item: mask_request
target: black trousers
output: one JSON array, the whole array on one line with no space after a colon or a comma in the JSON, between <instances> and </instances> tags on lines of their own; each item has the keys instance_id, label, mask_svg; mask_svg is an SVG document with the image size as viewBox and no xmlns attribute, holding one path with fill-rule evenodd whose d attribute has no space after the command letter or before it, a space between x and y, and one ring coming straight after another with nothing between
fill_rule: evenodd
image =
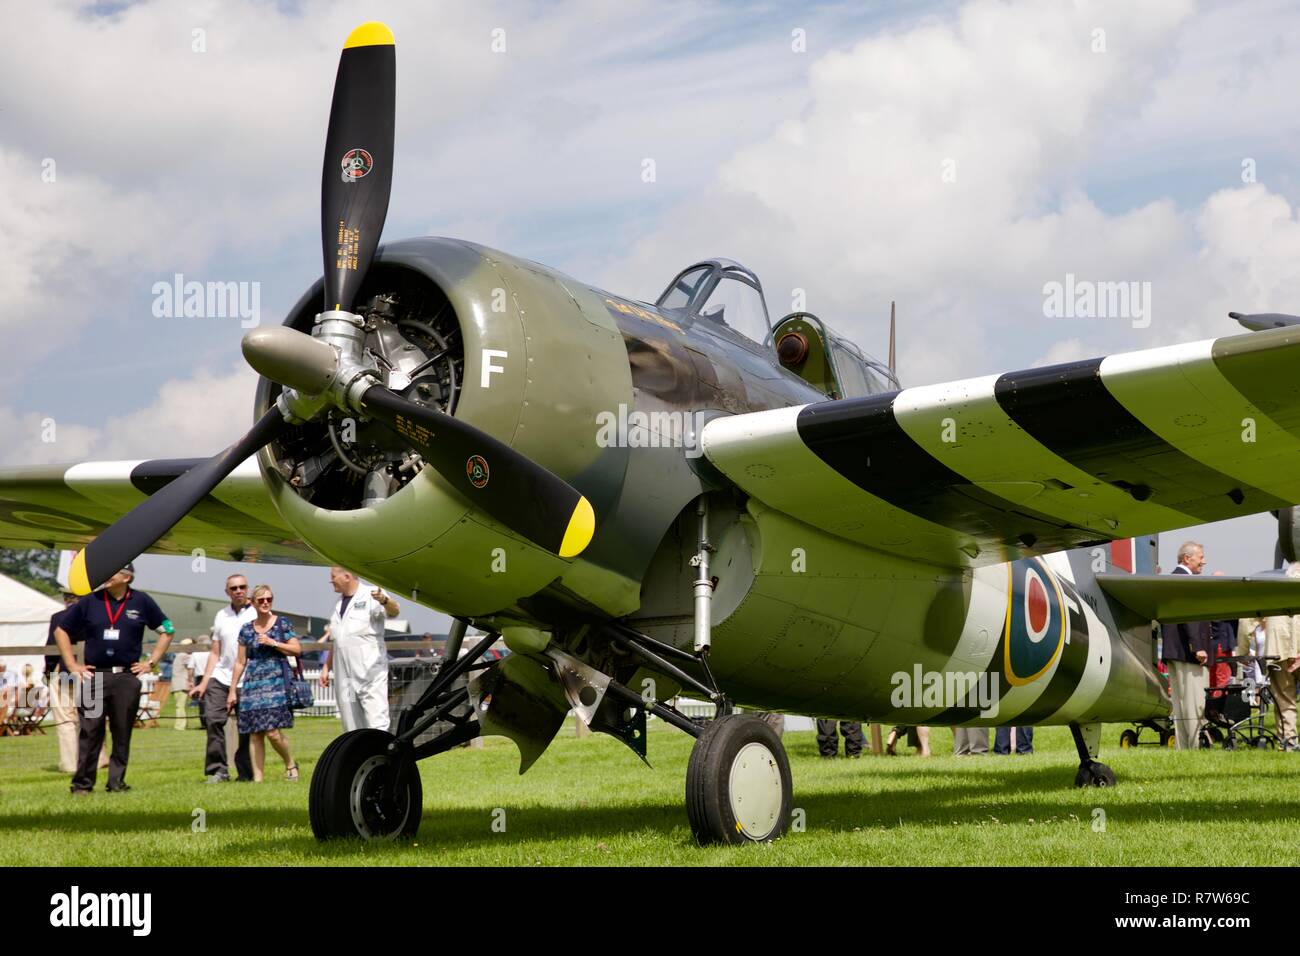
<instances>
[{"instance_id":1,"label":"black trousers","mask_svg":"<svg viewBox=\"0 0 1300 956\"><path fill-rule=\"evenodd\" d=\"M817 742L821 756L835 757L838 752L838 738L836 732L836 721L828 719L817 719ZM838 730L844 735L846 756L855 756L861 753L865 740L860 722L840 721Z\"/></svg>"},{"instance_id":2,"label":"black trousers","mask_svg":"<svg viewBox=\"0 0 1300 956\"><path fill-rule=\"evenodd\" d=\"M103 745L106 724L111 731L112 741L107 786L110 791L124 787L132 731L140 702L141 680L128 671L120 673L96 673L93 678L84 678L79 688L77 705L80 721L78 740L78 764L70 786L73 791L93 790L97 777L99 753Z\"/></svg>"},{"instance_id":3,"label":"black trousers","mask_svg":"<svg viewBox=\"0 0 1300 956\"><path fill-rule=\"evenodd\" d=\"M206 731L205 775L210 776L215 774L228 775L225 734L227 721L236 719L235 714L227 710L229 687L216 680L210 680L203 702L203 708ZM240 733L235 758L236 771L239 779L252 780L253 776L249 751L249 735Z\"/></svg>"}]
</instances>

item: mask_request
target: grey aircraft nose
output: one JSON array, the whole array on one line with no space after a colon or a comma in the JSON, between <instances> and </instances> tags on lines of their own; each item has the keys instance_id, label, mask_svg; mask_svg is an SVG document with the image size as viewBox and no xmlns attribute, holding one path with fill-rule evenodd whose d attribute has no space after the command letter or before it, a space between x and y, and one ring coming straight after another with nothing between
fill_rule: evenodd
<instances>
[{"instance_id":1,"label":"grey aircraft nose","mask_svg":"<svg viewBox=\"0 0 1300 956\"><path fill-rule=\"evenodd\" d=\"M242 339L242 350L247 363L262 376L305 395L318 395L325 391L338 372L338 354L333 347L306 334L284 326L274 326L251 330Z\"/></svg>"}]
</instances>

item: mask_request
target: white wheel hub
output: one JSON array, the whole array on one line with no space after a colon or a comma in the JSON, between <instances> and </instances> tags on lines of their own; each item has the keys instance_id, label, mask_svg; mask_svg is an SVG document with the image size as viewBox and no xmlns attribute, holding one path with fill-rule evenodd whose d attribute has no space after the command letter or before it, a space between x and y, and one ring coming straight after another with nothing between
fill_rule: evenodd
<instances>
[{"instance_id":1,"label":"white wheel hub","mask_svg":"<svg viewBox=\"0 0 1300 956\"><path fill-rule=\"evenodd\" d=\"M780 771L777 761L767 746L757 742L751 742L742 747L733 760L730 771L728 791L731 809L738 829L752 840L761 841L777 828L783 800L783 789Z\"/></svg>"}]
</instances>

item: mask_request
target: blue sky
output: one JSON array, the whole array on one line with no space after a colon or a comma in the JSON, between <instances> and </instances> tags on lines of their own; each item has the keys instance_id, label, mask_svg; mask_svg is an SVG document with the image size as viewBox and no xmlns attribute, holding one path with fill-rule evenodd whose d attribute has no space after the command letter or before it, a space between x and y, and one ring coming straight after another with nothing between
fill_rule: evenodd
<instances>
[{"instance_id":1,"label":"blue sky","mask_svg":"<svg viewBox=\"0 0 1300 956\"><path fill-rule=\"evenodd\" d=\"M233 440L251 419L252 379L239 360L237 319L154 319L151 286L171 278L260 282L263 322L275 322L319 273L318 202L321 150L339 44L359 18L390 22L398 41L397 160L387 237L434 233L484 241L632 296L654 296L680 265L712 254L736 258L759 271L775 317L797 287L806 290L810 309L878 355L884 351L889 300L899 300L901 372L915 385L1234 332L1226 310L1300 310L1300 117L1292 101L1300 83L1300 12L1284 2L1252 4L1248 15L1225 3L724 4L235 3L39 4L25 9L26 31L0 38L0 224L10 252L0 269L12 373L0 387L5 463L206 454ZM1044 319L1042 286L1070 272L1087 279L1151 281L1156 320L1145 330L1111 319ZM1223 539L1228 571L1255 569L1259 522ZM54 418L60 440L42 444L39 423ZM505 30L506 51L492 52L492 30ZM655 182L640 179L644 158L656 162ZM41 181L44 159L56 161L56 181ZM1253 160L1256 182L1242 182L1242 161ZM956 182L940 179L943 161L955 162Z\"/></svg>"}]
</instances>

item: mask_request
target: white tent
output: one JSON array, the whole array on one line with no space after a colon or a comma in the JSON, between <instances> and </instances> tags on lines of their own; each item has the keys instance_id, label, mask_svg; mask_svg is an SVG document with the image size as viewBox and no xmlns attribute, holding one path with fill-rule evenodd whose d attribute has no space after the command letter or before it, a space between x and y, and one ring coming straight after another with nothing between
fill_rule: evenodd
<instances>
[{"instance_id":1,"label":"white tent","mask_svg":"<svg viewBox=\"0 0 1300 956\"><path fill-rule=\"evenodd\" d=\"M0 574L0 659L4 660L10 671L22 675L25 664L30 663L38 679L43 667L42 655L5 655L4 647L43 645L48 637L50 616L64 607L60 601Z\"/></svg>"}]
</instances>

